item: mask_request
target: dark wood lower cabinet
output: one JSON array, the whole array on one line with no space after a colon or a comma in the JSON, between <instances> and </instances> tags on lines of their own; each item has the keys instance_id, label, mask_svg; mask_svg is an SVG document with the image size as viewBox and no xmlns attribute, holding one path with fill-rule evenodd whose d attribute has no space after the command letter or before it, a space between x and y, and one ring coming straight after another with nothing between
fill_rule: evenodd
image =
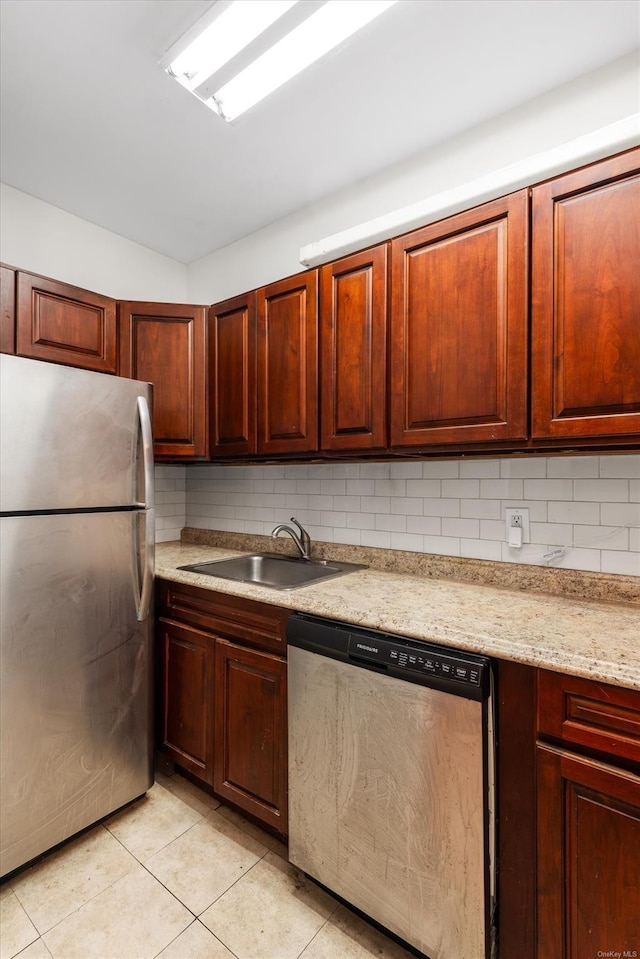
<instances>
[{"instance_id":1,"label":"dark wood lower cabinet","mask_svg":"<svg viewBox=\"0 0 640 959\"><path fill-rule=\"evenodd\" d=\"M607 956L638 958L640 951L640 692L539 669L537 687L537 722L539 739L537 752L537 959L588 959Z\"/></svg>"},{"instance_id":2,"label":"dark wood lower cabinet","mask_svg":"<svg viewBox=\"0 0 640 959\"><path fill-rule=\"evenodd\" d=\"M157 629L158 676L156 709L157 741L165 753L179 767L221 797L282 836L287 834L287 673L285 627L289 611L272 606L185 585L160 581Z\"/></svg>"},{"instance_id":3,"label":"dark wood lower cabinet","mask_svg":"<svg viewBox=\"0 0 640 959\"><path fill-rule=\"evenodd\" d=\"M160 668L160 700L163 708L159 711L159 739L165 753L178 765L212 787L214 779L213 728L214 649L211 636L197 629L160 619L158 633Z\"/></svg>"},{"instance_id":4,"label":"dark wood lower cabinet","mask_svg":"<svg viewBox=\"0 0 640 959\"><path fill-rule=\"evenodd\" d=\"M286 661L274 655L246 648L222 639L216 639L216 678L214 740L215 745L214 788L217 794L239 806L285 835L287 831L287 727L286 704Z\"/></svg>"},{"instance_id":5,"label":"dark wood lower cabinet","mask_svg":"<svg viewBox=\"0 0 640 959\"><path fill-rule=\"evenodd\" d=\"M640 957L640 777L590 758L578 756L566 750L540 744L538 748L538 959L589 959L601 956Z\"/></svg>"}]
</instances>

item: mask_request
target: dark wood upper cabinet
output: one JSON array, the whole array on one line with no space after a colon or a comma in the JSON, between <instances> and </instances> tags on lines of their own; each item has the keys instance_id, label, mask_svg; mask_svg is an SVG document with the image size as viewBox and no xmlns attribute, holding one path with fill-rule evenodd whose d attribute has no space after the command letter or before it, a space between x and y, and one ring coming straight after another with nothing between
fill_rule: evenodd
<instances>
[{"instance_id":1,"label":"dark wood upper cabinet","mask_svg":"<svg viewBox=\"0 0 640 959\"><path fill-rule=\"evenodd\" d=\"M528 193L524 190L447 219L392 241L391 386L391 444L395 446L427 446L524 440L527 436L527 277Z\"/></svg>"},{"instance_id":2,"label":"dark wood upper cabinet","mask_svg":"<svg viewBox=\"0 0 640 959\"><path fill-rule=\"evenodd\" d=\"M15 297L16 275L14 270L8 267L0 266L0 352L14 354L16 349L15 316Z\"/></svg>"},{"instance_id":3,"label":"dark wood upper cabinet","mask_svg":"<svg viewBox=\"0 0 640 959\"><path fill-rule=\"evenodd\" d=\"M532 355L532 434L534 438L580 438L619 437L640 432L640 149L636 149L553 180L533 189Z\"/></svg>"},{"instance_id":4,"label":"dark wood upper cabinet","mask_svg":"<svg viewBox=\"0 0 640 959\"><path fill-rule=\"evenodd\" d=\"M258 429L257 451L261 454L295 454L312 452L318 450L318 366L317 271L312 270L272 284L257 291L258 369L257 401Z\"/></svg>"},{"instance_id":5,"label":"dark wood upper cabinet","mask_svg":"<svg viewBox=\"0 0 640 959\"><path fill-rule=\"evenodd\" d=\"M214 459L218 457L252 455L256 453L256 295L254 291L211 306L209 313L209 342L210 456Z\"/></svg>"},{"instance_id":6,"label":"dark wood upper cabinet","mask_svg":"<svg viewBox=\"0 0 640 959\"><path fill-rule=\"evenodd\" d=\"M387 446L386 362L387 346L387 243L326 265L321 270L320 301L321 386L320 397L322 448L329 451L382 449Z\"/></svg>"},{"instance_id":7,"label":"dark wood upper cabinet","mask_svg":"<svg viewBox=\"0 0 640 959\"><path fill-rule=\"evenodd\" d=\"M116 303L114 299L50 279L23 272L17 272L17 336L16 351L19 355L102 372L115 374L118 370Z\"/></svg>"},{"instance_id":8,"label":"dark wood upper cabinet","mask_svg":"<svg viewBox=\"0 0 640 959\"><path fill-rule=\"evenodd\" d=\"M142 302L120 302L118 306L120 329L120 375L150 382L154 385L153 408L154 452L157 459L172 460L190 460L207 458L206 337L206 307Z\"/></svg>"}]
</instances>

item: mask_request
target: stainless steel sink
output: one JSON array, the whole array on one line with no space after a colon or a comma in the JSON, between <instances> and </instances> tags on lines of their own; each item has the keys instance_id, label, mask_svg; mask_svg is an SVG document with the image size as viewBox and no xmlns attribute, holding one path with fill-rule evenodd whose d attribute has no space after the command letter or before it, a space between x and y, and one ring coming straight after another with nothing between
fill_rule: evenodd
<instances>
[{"instance_id":1,"label":"stainless steel sink","mask_svg":"<svg viewBox=\"0 0 640 959\"><path fill-rule=\"evenodd\" d=\"M314 582L344 575L367 567L361 564L331 561L319 559L305 559L277 554L263 553L179 567L192 572L236 581L255 584L280 590L290 590L302 587Z\"/></svg>"}]
</instances>

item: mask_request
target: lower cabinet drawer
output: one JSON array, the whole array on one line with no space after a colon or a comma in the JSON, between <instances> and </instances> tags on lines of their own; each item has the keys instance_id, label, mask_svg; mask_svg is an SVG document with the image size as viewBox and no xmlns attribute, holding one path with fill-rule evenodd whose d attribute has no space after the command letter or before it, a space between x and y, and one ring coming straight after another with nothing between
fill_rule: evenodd
<instances>
[{"instance_id":1,"label":"lower cabinet drawer","mask_svg":"<svg viewBox=\"0 0 640 959\"><path fill-rule=\"evenodd\" d=\"M543 738L551 738L640 764L640 692L545 670L538 670L538 733Z\"/></svg>"}]
</instances>

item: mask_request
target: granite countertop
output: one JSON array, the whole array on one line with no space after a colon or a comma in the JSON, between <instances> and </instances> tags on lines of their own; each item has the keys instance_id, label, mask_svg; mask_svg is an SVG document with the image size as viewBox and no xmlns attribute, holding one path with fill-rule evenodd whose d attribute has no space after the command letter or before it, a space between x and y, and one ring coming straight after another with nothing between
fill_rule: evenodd
<instances>
[{"instance_id":1,"label":"granite countertop","mask_svg":"<svg viewBox=\"0 0 640 959\"><path fill-rule=\"evenodd\" d=\"M241 550L177 542L156 545L156 576L173 581L453 647L640 690L640 607L631 603L615 603L408 574L370 568L288 592L191 573L177 567L240 555Z\"/></svg>"}]
</instances>

